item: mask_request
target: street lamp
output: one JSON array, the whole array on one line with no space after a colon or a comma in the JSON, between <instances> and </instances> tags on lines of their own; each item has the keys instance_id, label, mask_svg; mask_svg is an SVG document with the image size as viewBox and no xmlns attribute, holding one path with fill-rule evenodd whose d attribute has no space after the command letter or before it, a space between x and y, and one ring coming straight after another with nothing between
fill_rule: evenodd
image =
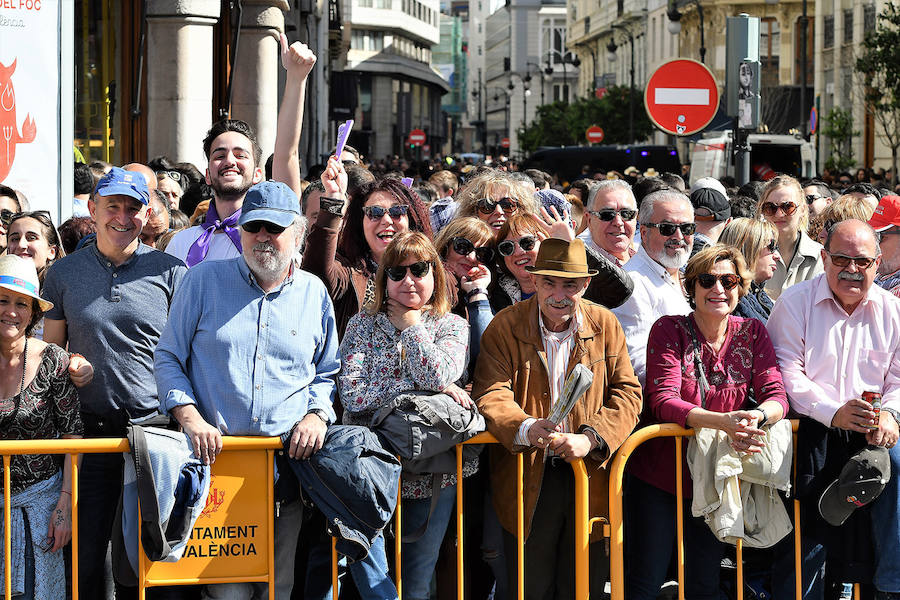
<instances>
[{"instance_id":1,"label":"street lamp","mask_svg":"<svg viewBox=\"0 0 900 600\"><path fill-rule=\"evenodd\" d=\"M669 7L666 13L669 21L667 28L670 33L677 36L681 30L681 19L683 15L678 9L677 0L669 0ZM700 62L705 63L706 48L705 47L704 14L703 8L699 0L688 0L688 2L696 5L698 12L699 20L700 42Z\"/></svg>"},{"instance_id":2,"label":"street lamp","mask_svg":"<svg viewBox=\"0 0 900 600\"><path fill-rule=\"evenodd\" d=\"M527 98L530 93L530 86L531 76L528 72L524 77L518 73L514 72L510 72L510 80L508 84L508 89L511 95L515 87L515 85L512 80L513 76L518 77L522 83L523 91L523 109L522 126L525 127L527 120Z\"/></svg>"},{"instance_id":3,"label":"street lamp","mask_svg":"<svg viewBox=\"0 0 900 600\"><path fill-rule=\"evenodd\" d=\"M541 88L541 105L543 106L545 103L545 77L539 64L531 62L526 62L526 66L528 69L529 75L530 77L530 67L535 67L537 73L540 78Z\"/></svg>"},{"instance_id":4,"label":"street lamp","mask_svg":"<svg viewBox=\"0 0 900 600\"><path fill-rule=\"evenodd\" d=\"M554 54L559 57L563 67L563 78L564 88L566 91L566 102L568 102L567 70L566 65L571 63L576 69L580 66L581 62L579 57L568 50L564 53L555 49L548 49L547 54L547 64L544 71L547 76L550 77L555 73L555 69L551 64L551 56Z\"/></svg>"},{"instance_id":5,"label":"street lamp","mask_svg":"<svg viewBox=\"0 0 900 600\"><path fill-rule=\"evenodd\" d=\"M612 24L612 28L623 31L627 35L630 45L630 76L629 99L629 137L631 144L635 144L634 129L634 102L635 80L635 69L634 65L635 55L635 50L634 37L632 33L627 27L620 25ZM615 41L615 37L613 34L607 47L608 53L608 60L615 63L616 57L616 51L618 47Z\"/></svg>"}]
</instances>

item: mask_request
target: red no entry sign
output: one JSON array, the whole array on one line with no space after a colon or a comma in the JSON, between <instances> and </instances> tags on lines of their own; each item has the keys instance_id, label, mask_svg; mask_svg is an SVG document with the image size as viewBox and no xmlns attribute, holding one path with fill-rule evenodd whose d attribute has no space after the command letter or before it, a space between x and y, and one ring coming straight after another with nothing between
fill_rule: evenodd
<instances>
[{"instance_id":1,"label":"red no entry sign","mask_svg":"<svg viewBox=\"0 0 900 600\"><path fill-rule=\"evenodd\" d=\"M426 135L424 131L420 129L413 129L409 134L408 139L411 144L422 145L426 140Z\"/></svg>"},{"instance_id":2,"label":"red no entry sign","mask_svg":"<svg viewBox=\"0 0 900 600\"><path fill-rule=\"evenodd\" d=\"M644 97L645 105L648 115L655 125L664 131L674 135L690 135L703 129L714 117L718 108L719 100L718 86L713 75L707 67L701 63L690 59L675 59L660 66L652 75L646 87Z\"/></svg>"},{"instance_id":3,"label":"red no entry sign","mask_svg":"<svg viewBox=\"0 0 900 600\"><path fill-rule=\"evenodd\" d=\"M510 146L510 141L508 137L505 137L501 139L501 146L504 148L509 148Z\"/></svg>"},{"instance_id":4,"label":"red no entry sign","mask_svg":"<svg viewBox=\"0 0 900 600\"><path fill-rule=\"evenodd\" d=\"M596 125L589 127L586 131L586 138L588 142L593 143L600 143L604 138L604 132L602 128Z\"/></svg>"}]
</instances>

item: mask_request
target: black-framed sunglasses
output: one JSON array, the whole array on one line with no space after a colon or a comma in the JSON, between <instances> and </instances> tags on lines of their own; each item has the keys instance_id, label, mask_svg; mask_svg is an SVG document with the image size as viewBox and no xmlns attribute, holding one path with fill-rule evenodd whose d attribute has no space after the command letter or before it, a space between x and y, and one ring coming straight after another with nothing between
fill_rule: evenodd
<instances>
[{"instance_id":1,"label":"black-framed sunglasses","mask_svg":"<svg viewBox=\"0 0 900 600\"><path fill-rule=\"evenodd\" d=\"M537 239L535 236L528 235L522 237L518 240L505 240L499 243L497 247L499 253L503 256L507 257L515 254L516 244L525 252L531 251L535 246Z\"/></svg>"},{"instance_id":2,"label":"black-framed sunglasses","mask_svg":"<svg viewBox=\"0 0 900 600\"><path fill-rule=\"evenodd\" d=\"M610 209L603 209L595 211L588 211L591 215L601 220L601 221L610 222L615 219L616 214L620 215L623 221L629 221L635 218L638 211L634 209Z\"/></svg>"},{"instance_id":3,"label":"black-framed sunglasses","mask_svg":"<svg viewBox=\"0 0 900 600\"><path fill-rule=\"evenodd\" d=\"M264 228L270 235L277 235L283 233L287 228L275 224L270 222L259 220L247 222L242 227L244 231L253 234L259 233L260 230Z\"/></svg>"},{"instance_id":4,"label":"black-framed sunglasses","mask_svg":"<svg viewBox=\"0 0 900 600\"><path fill-rule=\"evenodd\" d=\"M432 266L431 261L419 261L408 265L399 265L390 267L386 267L385 271L388 278L396 282L402 281L406 277L407 269L415 279L420 279L429 273Z\"/></svg>"},{"instance_id":5,"label":"black-framed sunglasses","mask_svg":"<svg viewBox=\"0 0 900 600\"><path fill-rule=\"evenodd\" d=\"M503 213L510 215L514 213L518 210L518 202L508 197L503 197L496 201L489 198L484 198L480 199L475 203L480 213L487 215L493 213L498 205L500 206Z\"/></svg>"},{"instance_id":6,"label":"black-framed sunglasses","mask_svg":"<svg viewBox=\"0 0 900 600\"><path fill-rule=\"evenodd\" d=\"M814 203L817 199L826 198L823 196L813 194L810 194L805 196L807 204L810 205Z\"/></svg>"},{"instance_id":7,"label":"black-framed sunglasses","mask_svg":"<svg viewBox=\"0 0 900 600\"><path fill-rule=\"evenodd\" d=\"M787 217L793 214L798 209L798 205L792 202L785 202L778 204L770 202L766 202L762 204L761 209L762 213L767 216L774 216L780 208Z\"/></svg>"},{"instance_id":8,"label":"black-framed sunglasses","mask_svg":"<svg viewBox=\"0 0 900 600\"><path fill-rule=\"evenodd\" d=\"M11 221L13 217L16 213L8 209L2 209L0 212L0 221L4 226L8 226Z\"/></svg>"},{"instance_id":9,"label":"black-framed sunglasses","mask_svg":"<svg viewBox=\"0 0 900 600\"><path fill-rule=\"evenodd\" d=\"M735 274L725 274L717 275L706 273L704 273L697 276L697 281L700 286L705 289L711 289L715 285L717 281L720 282L724 290L730 290L742 283L742 278Z\"/></svg>"},{"instance_id":10,"label":"black-framed sunglasses","mask_svg":"<svg viewBox=\"0 0 900 600\"><path fill-rule=\"evenodd\" d=\"M769 253L773 253L773 254L779 251L778 245L776 240L771 240L765 247L765 248Z\"/></svg>"},{"instance_id":11,"label":"black-framed sunglasses","mask_svg":"<svg viewBox=\"0 0 900 600\"><path fill-rule=\"evenodd\" d=\"M834 265L841 268L847 268L852 261L860 270L867 270L874 264L877 259L863 256L859 257L853 257L842 254L833 253L826 251Z\"/></svg>"},{"instance_id":12,"label":"black-framed sunglasses","mask_svg":"<svg viewBox=\"0 0 900 600\"><path fill-rule=\"evenodd\" d=\"M21 212L13 213L7 219L5 213L8 211L4 210L0 211L0 218L4 223L8 225L17 220L23 218L33 218L51 227L53 226L51 213L46 210L25 211Z\"/></svg>"},{"instance_id":13,"label":"black-framed sunglasses","mask_svg":"<svg viewBox=\"0 0 900 600\"><path fill-rule=\"evenodd\" d=\"M180 184L182 179L182 174L177 171L165 170L155 171L156 177L163 176L167 177Z\"/></svg>"},{"instance_id":14,"label":"black-framed sunglasses","mask_svg":"<svg viewBox=\"0 0 900 600\"><path fill-rule=\"evenodd\" d=\"M403 216L407 215L409 209L408 205L399 204L391 206L387 209L381 206L367 206L363 207L364 214L371 220L376 221L381 220L386 213L394 220L400 219Z\"/></svg>"},{"instance_id":15,"label":"black-framed sunglasses","mask_svg":"<svg viewBox=\"0 0 900 600\"><path fill-rule=\"evenodd\" d=\"M467 256L473 252L477 260L484 264L490 263L494 257L494 249L488 246L476 247L472 241L462 237L454 237L451 241L453 251L462 256Z\"/></svg>"},{"instance_id":16,"label":"black-framed sunglasses","mask_svg":"<svg viewBox=\"0 0 900 600\"><path fill-rule=\"evenodd\" d=\"M678 224L662 222L663 223L645 223L644 226L658 229L659 233L665 237L669 237L675 234L676 230L681 230L682 235L687 236L693 235L696 230L696 224L691 222Z\"/></svg>"}]
</instances>

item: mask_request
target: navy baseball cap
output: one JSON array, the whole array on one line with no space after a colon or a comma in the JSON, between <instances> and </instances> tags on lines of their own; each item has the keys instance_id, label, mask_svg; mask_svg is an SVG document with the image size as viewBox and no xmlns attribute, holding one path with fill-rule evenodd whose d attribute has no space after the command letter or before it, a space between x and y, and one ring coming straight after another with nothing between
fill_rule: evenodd
<instances>
[{"instance_id":1,"label":"navy baseball cap","mask_svg":"<svg viewBox=\"0 0 900 600\"><path fill-rule=\"evenodd\" d=\"M300 214L300 204L297 196L292 189L282 182L270 181L264 181L251 187L245 196L238 225L243 225L252 221L263 221L270 222L282 227L289 227Z\"/></svg>"},{"instance_id":2,"label":"navy baseball cap","mask_svg":"<svg viewBox=\"0 0 900 600\"><path fill-rule=\"evenodd\" d=\"M819 500L819 510L822 517L830 524L836 527L842 525L857 508L868 505L882 493L891 477L890 460L889 451L884 447L868 446L851 457L841 470L839 477L826 488Z\"/></svg>"},{"instance_id":3,"label":"navy baseball cap","mask_svg":"<svg viewBox=\"0 0 900 600\"><path fill-rule=\"evenodd\" d=\"M731 216L731 206L726 196L720 193L717 189L710 187L694 189L690 195L690 200L694 208L696 221L712 221L723 222L728 220Z\"/></svg>"},{"instance_id":4,"label":"navy baseball cap","mask_svg":"<svg viewBox=\"0 0 900 600\"><path fill-rule=\"evenodd\" d=\"M110 171L103 176L98 183L93 194L105 197L115 195L122 195L130 197L140 202L145 205L149 205L149 191L145 177L140 172L127 171L118 167L113 167Z\"/></svg>"}]
</instances>

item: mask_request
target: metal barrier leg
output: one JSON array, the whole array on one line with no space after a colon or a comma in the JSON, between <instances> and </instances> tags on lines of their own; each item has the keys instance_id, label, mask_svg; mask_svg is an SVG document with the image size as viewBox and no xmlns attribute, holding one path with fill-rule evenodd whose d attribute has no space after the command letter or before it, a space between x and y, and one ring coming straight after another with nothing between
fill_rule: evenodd
<instances>
[{"instance_id":1,"label":"metal barrier leg","mask_svg":"<svg viewBox=\"0 0 900 600\"><path fill-rule=\"evenodd\" d=\"M395 513L395 551L396 587L398 598L402 598L402 552L401 548L402 544L402 477L398 484L398 500Z\"/></svg>"},{"instance_id":2,"label":"metal barrier leg","mask_svg":"<svg viewBox=\"0 0 900 600\"><path fill-rule=\"evenodd\" d=\"M456 445L456 462L457 484L456 497L457 551L457 596L458 600L464 600L464 539L463 498L463 445ZM432 491L437 494L437 489Z\"/></svg>"},{"instance_id":3,"label":"metal barrier leg","mask_svg":"<svg viewBox=\"0 0 900 600\"><path fill-rule=\"evenodd\" d=\"M78 483L79 473L79 454L70 454L71 484L72 536L71 547L71 572L72 596L73 600L78 600L79 596L78 588L79 586L79 561L78 557L79 547L79 529L78 510L80 502L79 497L79 487Z\"/></svg>"},{"instance_id":4,"label":"metal barrier leg","mask_svg":"<svg viewBox=\"0 0 900 600\"><path fill-rule=\"evenodd\" d=\"M743 583L744 579L743 568L743 539L738 539L736 543L736 580L737 600L743 600L744 594Z\"/></svg>"},{"instance_id":5,"label":"metal barrier leg","mask_svg":"<svg viewBox=\"0 0 900 600\"><path fill-rule=\"evenodd\" d=\"M11 508L10 466L11 457L8 455L3 455L4 489L4 519L5 533L4 540L5 596L6 600L11 600Z\"/></svg>"},{"instance_id":6,"label":"metal barrier leg","mask_svg":"<svg viewBox=\"0 0 900 600\"><path fill-rule=\"evenodd\" d=\"M524 457L522 452L517 455L517 533L516 537L517 545L517 596L518 600L524 600L525 593L524 558Z\"/></svg>"},{"instance_id":7,"label":"metal barrier leg","mask_svg":"<svg viewBox=\"0 0 900 600\"><path fill-rule=\"evenodd\" d=\"M589 492L586 468L581 460L571 463L575 477L575 579L575 600L588 600L590 596L589 551L589 543L591 526L589 516Z\"/></svg>"},{"instance_id":8,"label":"metal barrier leg","mask_svg":"<svg viewBox=\"0 0 900 600\"><path fill-rule=\"evenodd\" d=\"M267 547L268 557L268 592L269 600L275 600L275 580L274 547L275 528L274 519L274 485L269 484L267 492L267 524L269 532ZM267 481L274 482L274 450L270 449L267 452Z\"/></svg>"},{"instance_id":9,"label":"metal barrier leg","mask_svg":"<svg viewBox=\"0 0 900 600\"><path fill-rule=\"evenodd\" d=\"M676 480L676 537L677 559L678 585L678 596L679 600L685 600L684 590L685 584L684 546L683 537L684 533L683 498L682 455L682 437L675 437Z\"/></svg>"},{"instance_id":10,"label":"metal barrier leg","mask_svg":"<svg viewBox=\"0 0 900 600\"><path fill-rule=\"evenodd\" d=\"M331 541L332 571L331 575L332 583L332 600L339 600L338 577L338 557L336 547L336 538L332 537Z\"/></svg>"}]
</instances>

